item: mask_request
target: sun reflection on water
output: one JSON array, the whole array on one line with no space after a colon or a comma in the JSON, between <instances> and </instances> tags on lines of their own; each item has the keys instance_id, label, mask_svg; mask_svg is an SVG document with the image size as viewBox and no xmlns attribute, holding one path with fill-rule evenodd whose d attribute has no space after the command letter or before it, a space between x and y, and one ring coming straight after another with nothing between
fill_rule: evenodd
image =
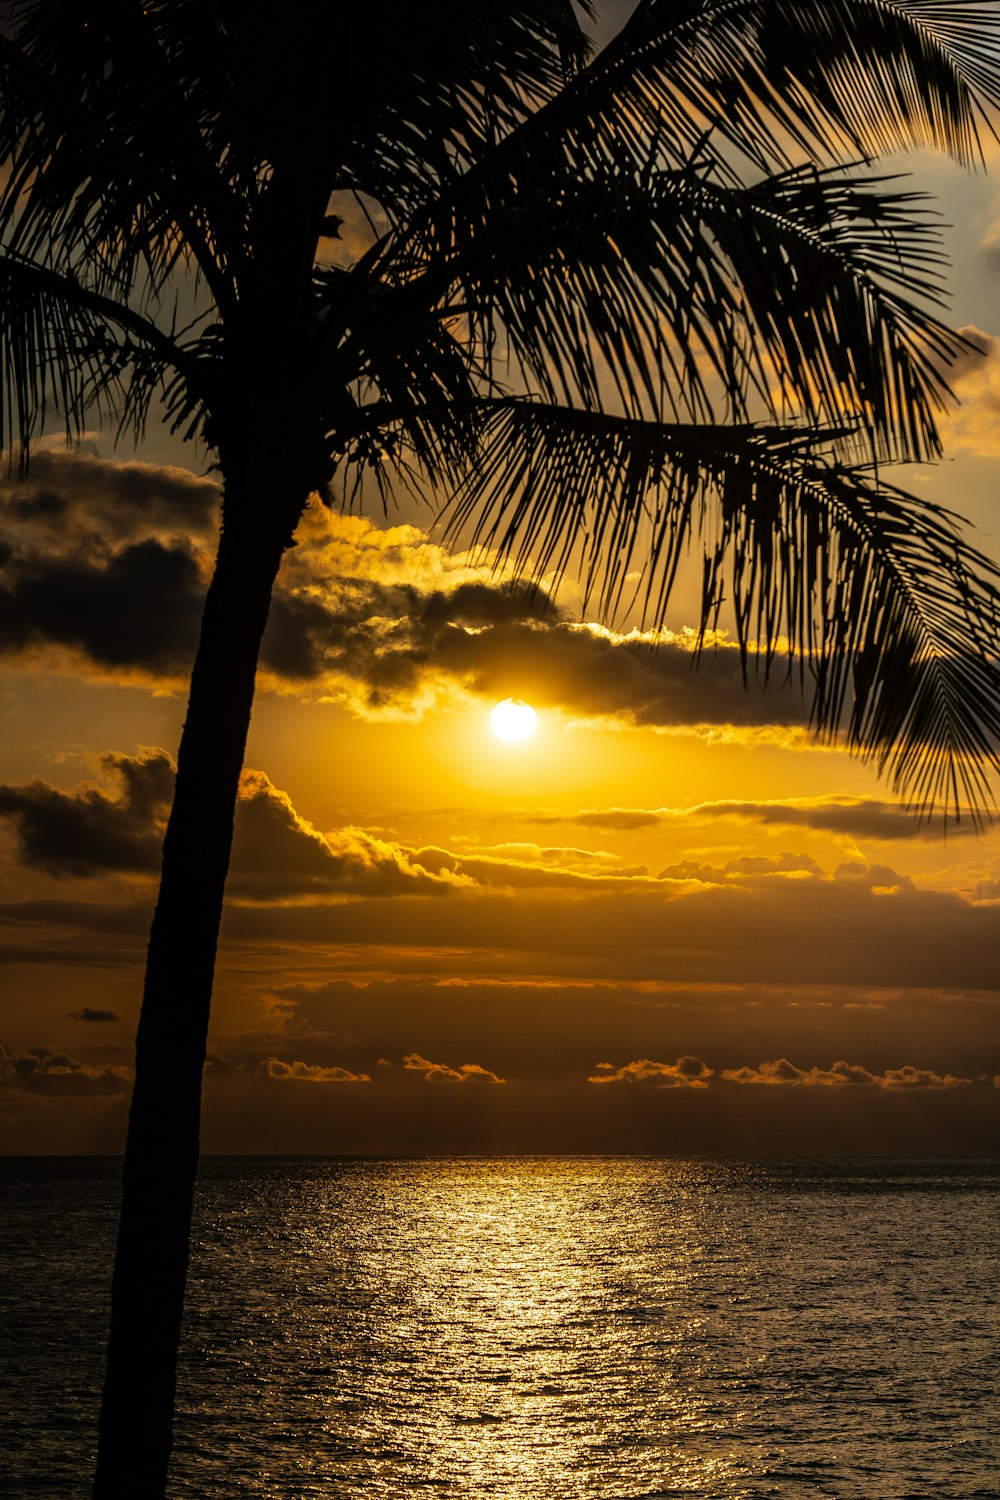
<instances>
[{"instance_id":1,"label":"sun reflection on water","mask_svg":"<svg viewBox=\"0 0 1000 1500\"><path fill-rule=\"evenodd\" d=\"M346 1321L351 1442L356 1455L348 1467L377 1495L388 1464L398 1491L400 1478L450 1494L549 1497L621 1494L726 1493L737 1469L732 1407L727 1407L725 1431L704 1393L696 1391L704 1318L695 1315L690 1288L700 1249L697 1209L686 1197L682 1162L651 1194L649 1176L640 1172L630 1191L626 1163L617 1179L585 1162L511 1160L498 1163L400 1164L409 1186L403 1215L396 1183L393 1214L376 1213L355 1226L353 1277L370 1298L359 1341L356 1313ZM344 1437L344 1387L331 1396L328 1430Z\"/></svg>"}]
</instances>

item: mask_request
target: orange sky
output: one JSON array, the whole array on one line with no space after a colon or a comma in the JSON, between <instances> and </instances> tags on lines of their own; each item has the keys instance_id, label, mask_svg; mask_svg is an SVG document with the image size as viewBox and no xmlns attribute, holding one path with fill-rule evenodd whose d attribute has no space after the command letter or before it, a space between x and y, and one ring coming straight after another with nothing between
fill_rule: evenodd
<instances>
[{"instance_id":1,"label":"orange sky","mask_svg":"<svg viewBox=\"0 0 1000 1500\"><path fill-rule=\"evenodd\" d=\"M422 513L345 517L314 509L286 563L267 638L238 826L206 1084L204 1147L208 1152L613 1151L997 1151L1000 1147L1000 835L919 828L868 768L811 741L795 694L742 689L736 652L724 640L693 674L683 590L657 649L625 620L617 631L583 613L571 579L553 600L506 590L484 560L446 549ZM0 578L0 688L7 731L0 756L0 948L5 972L0 1071L0 1143L7 1152L112 1152L121 1148L145 938L200 597L211 556L217 497L211 482L180 467L198 460L154 430L137 460L100 434L77 456L54 444L38 455L29 480L0 486L10 556ZM983 549L1000 554L999 184L924 156L911 163L953 220L954 322L984 332L987 353L956 372L963 408L946 422L947 461L894 477L974 519ZM527 698L539 712L538 735L514 747L490 734L489 710L506 695Z\"/></svg>"}]
</instances>

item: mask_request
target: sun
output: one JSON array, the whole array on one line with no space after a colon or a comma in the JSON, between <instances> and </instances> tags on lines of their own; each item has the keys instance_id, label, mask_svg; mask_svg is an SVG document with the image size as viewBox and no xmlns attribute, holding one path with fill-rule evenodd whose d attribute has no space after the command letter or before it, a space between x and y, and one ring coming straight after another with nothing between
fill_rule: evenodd
<instances>
[{"instance_id":1,"label":"sun","mask_svg":"<svg viewBox=\"0 0 1000 1500\"><path fill-rule=\"evenodd\" d=\"M519 743L529 738L535 733L537 726L537 715L530 705L520 699L508 698L496 704L490 715L490 724L493 731L498 737L510 743Z\"/></svg>"}]
</instances>

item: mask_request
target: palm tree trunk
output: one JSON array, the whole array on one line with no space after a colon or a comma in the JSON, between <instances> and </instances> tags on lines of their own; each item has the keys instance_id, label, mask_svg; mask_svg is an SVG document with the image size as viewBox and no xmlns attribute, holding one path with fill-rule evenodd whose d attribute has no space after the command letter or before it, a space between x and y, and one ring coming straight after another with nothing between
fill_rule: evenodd
<instances>
[{"instance_id":1,"label":"palm tree trunk","mask_svg":"<svg viewBox=\"0 0 1000 1500\"><path fill-rule=\"evenodd\" d=\"M201 1084L218 935L240 775L253 702L256 667L275 577L292 528L277 506L242 506L232 521L229 488L214 578L208 592L178 761L175 796L164 843L161 883L149 941L145 987L136 1043L136 1071L124 1163L122 1211L112 1289L111 1327L101 1416L95 1500L160 1500L164 1495L171 1444L177 1356L188 1259L192 1200L199 1150Z\"/></svg>"}]
</instances>

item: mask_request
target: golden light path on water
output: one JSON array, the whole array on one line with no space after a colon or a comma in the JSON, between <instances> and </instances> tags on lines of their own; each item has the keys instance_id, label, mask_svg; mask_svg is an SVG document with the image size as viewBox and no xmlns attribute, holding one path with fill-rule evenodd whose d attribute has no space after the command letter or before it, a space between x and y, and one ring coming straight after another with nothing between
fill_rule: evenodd
<instances>
[{"instance_id":1,"label":"golden light path on water","mask_svg":"<svg viewBox=\"0 0 1000 1500\"><path fill-rule=\"evenodd\" d=\"M432 1160L224 1160L206 1163L200 1185L171 1496L218 1500L394 1500L427 1493L443 1500L661 1500L665 1497L896 1500L931 1494L993 1496L1000 1439L983 1406L1000 1397L995 1351L1000 1270L985 1203L994 1203L999 1179L985 1165L718 1162L653 1158L436 1159Z\"/></svg>"},{"instance_id":2,"label":"golden light path on water","mask_svg":"<svg viewBox=\"0 0 1000 1500\"><path fill-rule=\"evenodd\" d=\"M747 1471L734 1403L724 1402L724 1424L702 1379L707 1319L692 1284L704 1253L693 1167L681 1163L637 1172L635 1163L548 1158L366 1164L324 1172L319 1163L292 1203L278 1177L266 1214L282 1231L268 1233L256 1256L268 1296L280 1305L280 1336L265 1356L258 1339L227 1385L230 1390L250 1379L263 1399L254 1419L254 1438L263 1440L281 1382L291 1381L317 1429L308 1446L296 1440L296 1478L266 1485L267 1457L252 1495L330 1495L394 1497L416 1493L512 1500L683 1494L729 1495L736 1473ZM223 1363L234 1334L221 1315L204 1351ZM288 1444L287 1418L276 1421L275 1444ZM228 1273L217 1264L205 1298ZM274 1459L287 1464L287 1446ZM244 1426L238 1449L246 1455Z\"/></svg>"},{"instance_id":3,"label":"golden light path on water","mask_svg":"<svg viewBox=\"0 0 1000 1500\"><path fill-rule=\"evenodd\" d=\"M664 1304L685 1306L691 1261L698 1248L689 1224L677 1221L668 1234L669 1246L648 1240L649 1213L640 1202L625 1203L626 1221L593 1210L606 1184L582 1165L511 1161L502 1170L473 1163L427 1184L427 1198L413 1201L413 1221L387 1242L372 1247L371 1278L385 1282L388 1263L397 1314L383 1352L384 1374L373 1368L367 1441L374 1447L398 1448L400 1427L408 1428L425 1465L426 1482L472 1493L478 1484L501 1496L589 1494L605 1465L587 1475L597 1453L618 1449L626 1429L632 1445L650 1444L656 1486L664 1483L664 1434L710 1422L703 1403L665 1376L663 1339L649 1336ZM725 1459L676 1454L667 1461L671 1482L723 1480L730 1467ZM393 1371L412 1363L426 1403L401 1394ZM644 1346L658 1367L638 1389L635 1380L636 1346Z\"/></svg>"}]
</instances>

